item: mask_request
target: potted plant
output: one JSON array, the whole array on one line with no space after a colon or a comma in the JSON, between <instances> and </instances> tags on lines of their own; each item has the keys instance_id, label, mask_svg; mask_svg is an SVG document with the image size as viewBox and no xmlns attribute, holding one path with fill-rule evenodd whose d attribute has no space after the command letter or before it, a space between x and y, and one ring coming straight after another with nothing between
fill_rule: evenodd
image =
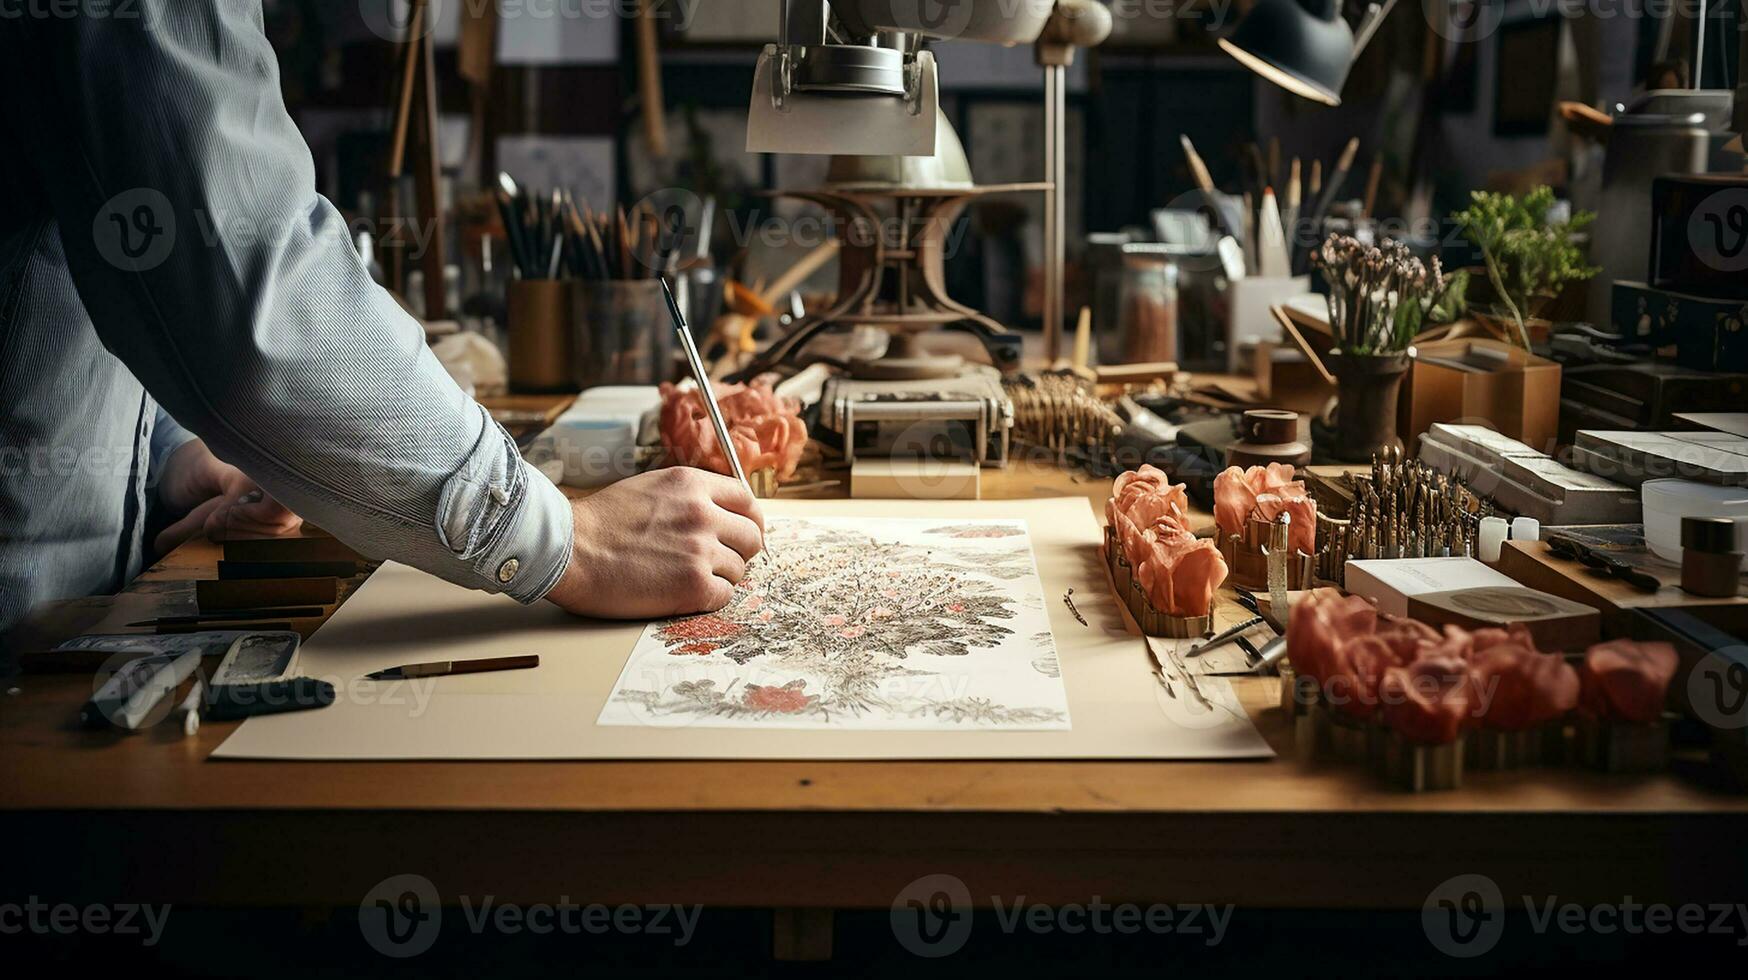
<instances>
[{"instance_id":1,"label":"potted plant","mask_svg":"<svg viewBox=\"0 0 1748 980\"><path fill-rule=\"evenodd\" d=\"M1549 220L1556 202L1552 190L1544 184L1520 199L1511 195L1474 191L1470 207L1452 216L1465 235L1481 252L1487 278L1502 309L1495 316L1506 324L1509 340L1527 350L1531 347L1528 321L1568 283L1587 280L1601 270L1586 264L1582 247L1573 239L1596 218L1593 212L1579 211L1566 221Z\"/></svg>"},{"instance_id":2,"label":"potted plant","mask_svg":"<svg viewBox=\"0 0 1748 980\"><path fill-rule=\"evenodd\" d=\"M1364 462L1387 448L1400 445L1396 432L1397 403L1402 381L1411 361L1410 345L1416 335L1460 305L1461 279L1445 276L1436 256L1429 268L1404 245L1386 238L1379 246L1366 246L1350 236L1332 235L1310 257L1328 283L1329 322L1335 345L1324 359L1337 382L1338 397L1333 456L1345 462Z\"/></svg>"}]
</instances>

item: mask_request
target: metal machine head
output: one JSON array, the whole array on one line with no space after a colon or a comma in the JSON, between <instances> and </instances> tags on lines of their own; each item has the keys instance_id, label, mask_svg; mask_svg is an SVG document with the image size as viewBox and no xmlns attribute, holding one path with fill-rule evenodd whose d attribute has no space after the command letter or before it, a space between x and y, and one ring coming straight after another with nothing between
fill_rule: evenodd
<instances>
[{"instance_id":1,"label":"metal machine head","mask_svg":"<svg viewBox=\"0 0 1748 980\"><path fill-rule=\"evenodd\" d=\"M938 74L933 55L920 47L925 39L962 39L1006 44L1029 43L1038 37L1055 5L1054 0L783 0L779 43L766 46L758 58L749 113L747 151L865 155L933 156L937 151L939 92Z\"/></svg>"}]
</instances>

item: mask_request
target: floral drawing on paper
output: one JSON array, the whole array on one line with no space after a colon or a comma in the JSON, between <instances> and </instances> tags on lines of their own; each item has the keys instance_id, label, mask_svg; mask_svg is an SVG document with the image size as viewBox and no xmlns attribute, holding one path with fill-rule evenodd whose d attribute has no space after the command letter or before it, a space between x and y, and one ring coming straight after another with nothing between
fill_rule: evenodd
<instances>
[{"instance_id":1,"label":"floral drawing on paper","mask_svg":"<svg viewBox=\"0 0 1748 980\"><path fill-rule=\"evenodd\" d=\"M767 528L768 553L756 559L728 605L717 612L650 623L641 636L599 720L599 724L893 730L1067 729L1069 721L1066 696L1025 523L1013 520L941 522L899 518L777 518Z\"/></svg>"}]
</instances>

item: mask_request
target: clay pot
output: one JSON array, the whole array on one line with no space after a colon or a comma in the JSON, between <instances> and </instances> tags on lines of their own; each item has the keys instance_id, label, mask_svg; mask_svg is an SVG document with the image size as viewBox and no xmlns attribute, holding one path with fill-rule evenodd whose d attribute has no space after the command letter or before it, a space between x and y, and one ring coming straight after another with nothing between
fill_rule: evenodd
<instances>
[{"instance_id":1,"label":"clay pot","mask_svg":"<svg viewBox=\"0 0 1748 980\"><path fill-rule=\"evenodd\" d=\"M1334 456L1341 462L1369 462L1374 455L1402 445L1395 432L1400 387L1411 362L1409 354L1353 355L1332 351L1325 360L1338 382L1337 422L1334 433Z\"/></svg>"}]
</instances>

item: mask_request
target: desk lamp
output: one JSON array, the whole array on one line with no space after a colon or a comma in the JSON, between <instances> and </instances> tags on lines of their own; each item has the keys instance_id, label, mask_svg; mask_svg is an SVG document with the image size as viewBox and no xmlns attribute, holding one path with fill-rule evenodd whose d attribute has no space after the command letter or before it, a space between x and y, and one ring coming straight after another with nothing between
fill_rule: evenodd
<instances>
[{"instance_id":1,"label":"desk lamp","mask_svg":"<svg viewBox=\"0 0 1748 980\"><path fill-rule=\"evenodd\" d=\"M1341 17L1340 0L1259 0L1230 36L1217 39L1222 49L1258 74L1297 95L1332 106L1341 104L1340 92L1352 65L1396 2L1369 3L1355 33Z\"/></svg>"}]
</instances>

